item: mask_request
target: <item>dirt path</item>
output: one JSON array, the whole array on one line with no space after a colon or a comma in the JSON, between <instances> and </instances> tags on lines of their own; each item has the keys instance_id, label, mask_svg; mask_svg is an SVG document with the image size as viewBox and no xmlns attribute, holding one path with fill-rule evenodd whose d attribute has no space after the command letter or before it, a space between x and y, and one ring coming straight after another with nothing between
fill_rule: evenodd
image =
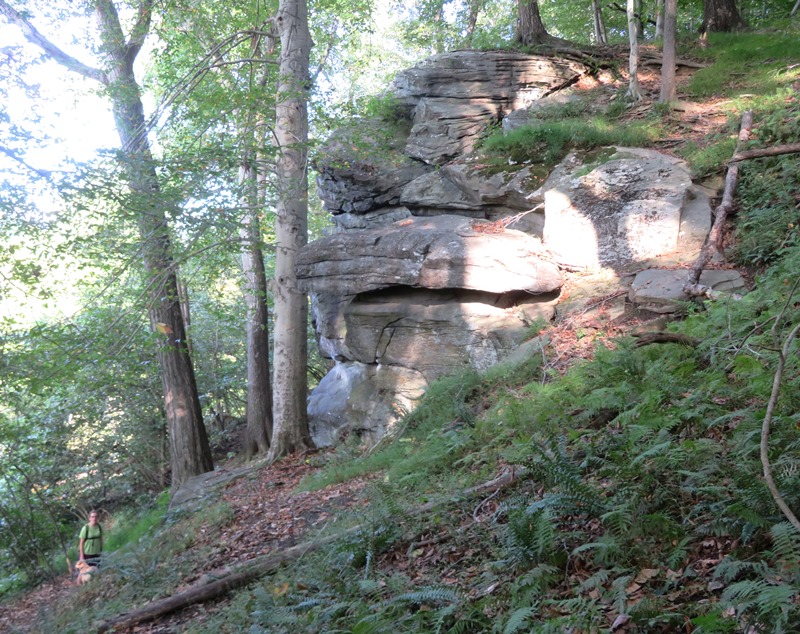
<instances>
[{"instance_id":1,"label":"dirt path","mask_svg":"<svg viewBox=\"0 0 800 634\"><path fill-rule=\"evenodd\" d=\"M313 492L294 492L301 480L317 469L306 456L295 456L228 483L221 498L231 509L233 516L224 526L211 530L201 529L190 550L207 549L211 555L173 590L177 592L197 582L205 575L216 575L226 568L296 543L306 531L321 527L338 512L364 504L360 494L368 479L361 478ZM0 632L7 634L45 633L37 625L42 610L57 607L68 609L70 596L80 591L71 581L68 574L43 584L12 602L0 605ZM192 607L162 620L134 628L129 631L145 634L188 632L195 625L220 608L223 603Z\"/></svg>"}]
</instances>

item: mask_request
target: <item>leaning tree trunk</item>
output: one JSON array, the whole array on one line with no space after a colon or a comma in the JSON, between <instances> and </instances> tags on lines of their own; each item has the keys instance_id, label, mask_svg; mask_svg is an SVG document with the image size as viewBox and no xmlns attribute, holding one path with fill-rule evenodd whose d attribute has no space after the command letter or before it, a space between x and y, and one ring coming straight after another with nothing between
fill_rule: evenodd
<instances>
[{"instance_id":1,"label":"leaning tree trunk","mask_svg":"<svg viewBox=\"0 0 800 634\"><path fill-rule=\"evenodd\" d=\"M110 63L108 90L112 103L112 108L126 163L129 187L138 206L139 226L144 264L150 282L148 310L153 331L163 338L159 343L157 355L161 373L170 442L172 484L179 485L189 477L213 470L213 460L203 420L192 363L186 344L186 335L179 297L176 267L171 255L171 245L166 214L160 199L159 185L146 134L147 129L140 92L133 70L134 55L125 40L115 5L109 0L96 0L95 11L105 52Z\"/></svg>"},{"instance_id":2,"label":"leaning tree trunk","mask_svg":"<svg viewBox=\"0 0 800 634\"><path fill-rule=\"evenodd\" d=\"M704 0L704 9L703 20L699 31L704 34L710 32L730 32L739 30L746 27L746 23L739 12L735 0Z\"/></svg>"},{"instance_id":3,"label":"leaning tree trunk","mask_svg":"<svg viewBox=\"0 0 800 634\"><path fill-rule=\"evenodd\" d=\"M667 103L675 100L676 86L676 35L677 13L677 0L666 0L665 5L663 40L662 65L661 74L661 86L659 102Z\"/></svg>"},{"instance_id":4,"label":"leaning tree trunk","mask_svg":"<svg viewBox=\"0 0 800 634\"><path fill-rule=\"evenodd\" d=\"M281 48L276 105L275 138L278 149L276 165L276 186L278 195L275 239L276 243L276 264L273 291L275 304L273 406L273 436L269 454L271 460L313 447L309 434L307 412L307 332L308 304L307 295L298 286L295 272L296 254L307 242L308 183L307 178L307 150L308 130L307 109L308 75L311 38L309 33L306 0L281 0L276 21L280 34Z\"/></svg>"},{"instance_id":5,"label":"leaning tree trunk","mask_svg":"<svg viewBox=\"0 0 800 634\"><path fill-rule=\"evenodd\" d=\"M548 34L541 19L538 3L538 0L518 0L518 16L516 36L516 41L523 46L532 46L540 44L549 38Z\"/></svg>"},{"instance_id":6,"label":"leaning tree trunk","mask_svg":"<svg viewBox=\"0 0 800 634\"><path fill-rule=\"evenodd\" d=\"M169 429L172 479L173 484L179 484L189 477L212 470L213 461L202 417L193 368L187 348L185 327L181 311L175 263L172 258L166 211L160 198L159 185L149 146L140 89L134 76L133 65L150 27L153 0L141 0L137 7L136 18L127 41L122 30L116 8L112 0L95 0L92 5L98 22L104 57L108 65L107 71L90 67L60 49L39 32L27 19L4 0L0 0L0 12L19 28L27 40L42 50L46 56L71 71L103 84L110 99L119 136L133 205L137 212L144 264L149 284L148 312L153 332L162 337L157 354L163 386L165 411Z\"/></svg>"}]
</instances>

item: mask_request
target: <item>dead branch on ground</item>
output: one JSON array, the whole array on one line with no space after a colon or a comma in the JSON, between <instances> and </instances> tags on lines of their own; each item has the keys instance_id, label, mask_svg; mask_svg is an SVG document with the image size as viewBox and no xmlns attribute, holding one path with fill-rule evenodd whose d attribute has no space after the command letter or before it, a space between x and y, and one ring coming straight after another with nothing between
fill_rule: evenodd
<instances>
[{"instance_id":1,"label":"dead branch on ground","mask_svg":"<svg viewBox=\"0 0 800 634\"><path fill-rule=\"evenodd\" d=\"M770 148L754 149L738 152L737 151L729 161L729 164L751 159L783 155L787 154L800 153L800 143L791 143L793 144L777 145Z\"/></svg>"},{"instance_id":2,"label":"dead branch on ground","mask_svg":"<svg viewBox=\"0 0 800 634\"><path fill-rule=\"evenodd\" d=\"M362 526L356 525L336 534L311 540L244 563L212 581L201 582L180 593L151 603L143 607L101 622L96 628L99 634L122 628L129 628L195 604L218 598L236 589L244 586L270 574L286 563L296 560L308 553L314 552L343 538L355 534L362 530ZM526 470L512 468L494 479L462 491L460 497L469 497L493 489L498 491L515 483L525 474ZM416 516L421 515L449 502L452 498L446 500L429 502L415 509L412 514Z\"/></svg>"},{"instance_id":3,"label":"dead branch on ground","mask_svg":"<svg viewBox=\"0 0 800 634\"><path fill-rule=\"evenodd\" d=\"M722 234L727 216L733 205L733 199L738 177L738 163L734 163L729 166L726 176L722 200L714 211L714 222L705 242L684 286L684 292L691 297L709 296L712 291L710 287L699 284L699 280L703 270L710 260L715 250L721 250ZM753 112L749 110L743 114L735 155L741 146L748 141L753 121Z\"/></svg>"}]
</instances>

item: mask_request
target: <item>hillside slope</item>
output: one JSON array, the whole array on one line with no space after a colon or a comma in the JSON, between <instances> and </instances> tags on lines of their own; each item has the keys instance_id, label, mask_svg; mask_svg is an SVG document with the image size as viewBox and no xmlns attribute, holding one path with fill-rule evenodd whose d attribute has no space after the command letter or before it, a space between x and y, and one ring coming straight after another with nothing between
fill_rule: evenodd
<instances>
[{"instance_id":1,"label":"hillside slope","mask_svg":"<svg viewBox=\"0 0 800 634\"><path fill-rule=\"evenodd\" d=\"M762 441L775 482L790 509L800 510L800 371L795 337L800 318L800 158L791 154L742 164L738 209L726 247L727 258L752 276L754 289L742 299L687 305L685 318L668 326L683 342L639 346L630 333L643 325L635 319L609 325L577 314L543 331L547 344L521 363L444 379L432 387L399 436L365 452L352 445L252 469L226 486L218 500L199 513L174 516L142 540L110 555L100 581L75 589L64 579L1 609L0 620L9 632L84 632L87 626L224 575L241 562L350 527L339 539L222 598L135 626L127 631L160 632L783 632L800 630L800 532L789 523L763 481ZM800 142L800 76L796 38L774 33L711 40L716 65L682 80L682 109L668 112L655 104L658 75L645 74L646 101L622 113L617 125L656 116L670 133L671 149L688 157L699 176L720 175L731 154L741 111L754 110L753 148Z\"/></svg>"}]
</instances>

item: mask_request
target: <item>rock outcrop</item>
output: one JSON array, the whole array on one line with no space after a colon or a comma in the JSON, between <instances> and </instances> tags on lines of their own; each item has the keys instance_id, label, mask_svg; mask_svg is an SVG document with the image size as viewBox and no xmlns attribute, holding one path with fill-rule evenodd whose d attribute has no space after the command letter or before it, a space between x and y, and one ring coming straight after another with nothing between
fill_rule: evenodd
<instances>
[{"instance_id":1,"label":"rock outcrop","mask_svg":"<svg viewBox=\"0 0 800 634\"><path fill-rule=\"evenodd\" d=\"M711 223L708 195L693 184L685 163L656 151L613 147L588 155L570 154L549 176L535 163L489 163L474 148L488 125L517 126L536 117L538 99L549 108L576 100L573 84L587 71L577 63L507 52L462 51L433 57L398 75L393 87L399 115L391 122L361 121L334 132L317 161L319 193L334 222L331 234L306 246L299 254L297 276L312 296L312 311L320 352L334 365L309 397L311 434L318 445L328 445L350 432L372 443L391 430L402 415L412 409L430 381L463 368L483 370L523 347L540 325L554 317L565 270L605 271L630 285L631 272L662 262L674 265L696 256ZM645 291L655 283L644 281L628 301L656 305ZM592 290L571 284L571 302ZM594 279L583 274L583 285Z\"/></svg>"}]
</instances>

